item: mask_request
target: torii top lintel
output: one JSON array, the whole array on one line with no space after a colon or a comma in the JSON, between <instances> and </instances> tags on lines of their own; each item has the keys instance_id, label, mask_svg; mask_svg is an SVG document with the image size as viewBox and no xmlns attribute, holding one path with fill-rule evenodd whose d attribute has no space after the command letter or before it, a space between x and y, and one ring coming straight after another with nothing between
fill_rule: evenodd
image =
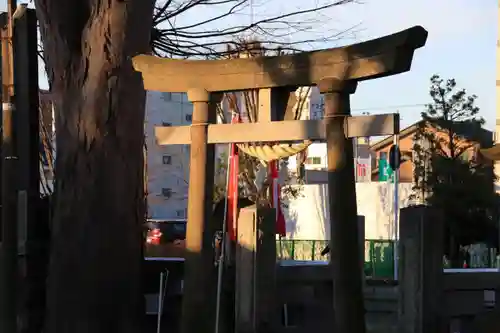
<instances>
[{"instance_id":1,"label":"torii top lintel","mask_svg":"<svg viewBox=\"0 0 500 333\"><path fill-rule=\"evenodd\" d=\"M146 55L139 55L133 58L133 65L136 71L142 72L145 89L166 92L184 92L194 88L202 88L212 92L219 92L291 86L312 86L324 78L337 78L343 80L365 80L397 74L408 71L411 66L414 50L425 45L427 37L427 32L422 26L415 26L403 31L376 39L343 47L280 56L218 60L191 60L167 59Z\"/></svg>"}]
</instances>

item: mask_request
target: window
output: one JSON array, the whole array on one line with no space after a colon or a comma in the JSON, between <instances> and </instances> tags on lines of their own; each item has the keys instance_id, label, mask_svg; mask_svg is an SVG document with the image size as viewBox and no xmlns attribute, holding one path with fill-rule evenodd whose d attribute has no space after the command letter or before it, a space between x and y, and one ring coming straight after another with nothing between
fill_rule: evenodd
<instances>
[{"instance_id":1,"label":"window","mask_svg":"<svg viewBox=\"0 0 500 333\"><path fill-rule=\"evenodd\" d=\"M162 92L161 99L165 101L171 101L172 99L172 93L168 92Z\"/></svg>"},{"instance_id":2,"label":"window","mask_svg":"<svg viewBox=\"0 0 500 333\"><path fill-rule=\"evenodd\" d=\"M172 123L168 122L162 122L162 126L167 127L173 126L172 125Z\"/></svg>"},{"instance_id":3,"label":"window","mask_svg":"<svg viewBox=\"0 0 500 333\"><path fill-rule=\"evenodd\" d=\"M161 192L162 196L167 197L165 198L170 198L172 194L172 189L170 188L162 188Z\"/></svg>"},{"instance_id":4,"label":"window","mask_svg":"<svg viewBox=\"0 0 500 333\"><path fill-rule=\"evenodd\" d=\"M176 217L179 218L184 218L185 216L185 210L183 209L181 210L176 210Z\"/></svg>"},{"instance_id":5,"label":"window","mask_svg":"<svg viewBox=\"0 0 500 333\"><path fill-rule=\"evenodd\" d=\"M185 116L185 120L191 122L192 120L192 114L186 114Z\"/></svg>"},{"instance_id":6,"label":"window","mask_svg":"<svg viewBox=\"0 0 500 333\"><path fill-rule=\"evenodd\" d=\"M315 164L313 165L321 164L321 159L322 161L321 157L310 157L306 159L305 164Z\"/></svg>"},{"instance_id":7,"label":"window","mask_svg":"<svg viewBox=\"0 0 500 333\"><path fill-rule=\"evenodd\" d=\"M163 154L162 159L163 164L167 165L171 165L172 163L172 156L168 155L164 155Z\"/></svg>"}]
</instances>

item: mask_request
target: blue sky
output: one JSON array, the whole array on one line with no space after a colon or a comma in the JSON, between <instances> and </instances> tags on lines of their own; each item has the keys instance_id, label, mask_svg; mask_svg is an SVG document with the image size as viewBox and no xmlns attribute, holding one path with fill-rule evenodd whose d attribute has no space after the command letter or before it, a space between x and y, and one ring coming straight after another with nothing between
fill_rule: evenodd
<instances>
[{"instance_id":1,"label":"blue sky","mask_svg":"<svg viewBox=\"0 0 500 333\"><path fill-rule=\"evenodd\" d=\"M402 126L406 126L418 120L424 104L429 102L428 91L430 76L436 73L445 78L455 78L459 86L478 96L478 105L489 129L493 129L495 121L495 84L497 25L497 0L363 0L358 4L331 9L321 15L322 24L320 28L326 31L343 29L358 24L356 33L339 44L348 44L386 35L416 25L421 25L429 31L429 38L426 46L415 53L412 70L407 73L391 77L361 83L352 99L353 113L369 112L373 114L400 111L402 120ZM254 0L253 19L256 20L264 15L274 14L307 6L312 2L300 0L280 0L270 1ZM214 13L212 9L201 8L189 12L186 16L178 18L177 24L205 18ZM246 8L247 12L233 17L219 24L238 24L245 21L250 21L250 10ZM322 31L318 28L308 33L317 37ZM295 38L306 38L307 32ZM336 46L324 44L319 47ZM322 0L314 0L320 4Z\"/></svg>"}]
</instances>

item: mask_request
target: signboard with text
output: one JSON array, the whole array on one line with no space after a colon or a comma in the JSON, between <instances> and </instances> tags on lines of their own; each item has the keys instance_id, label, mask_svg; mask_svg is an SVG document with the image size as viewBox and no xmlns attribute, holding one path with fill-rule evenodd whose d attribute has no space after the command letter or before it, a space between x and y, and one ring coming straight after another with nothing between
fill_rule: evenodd
<instances>
[{"instance_id":1,"label":"signboard with text","mask_svg":"<svg viewBox=\"0 0 500 333\"><path fill-rule=\"evenodd\" d=\"M359 157L355 159L355 178L356 182L371 182L371 158L359 158Z\"/></svg>"},{"instance_id":2,"label":"signboard with text","mask_svg":"<svg viewBox=\"0 0 500 333\"><path fill-rule=\"evenodd\" d=\"M323 119L324 113L324 97L319 91L316 87L311 87L309 97L309 119L314 120L318 120Z\"/></svg>"},{"instance_id":3,"label":"signboard with text","mask_svg":"<svg viewBox=\"0 0 500 333\"><path fill-rule=\"evenodd\" d=\"M379 181L392 181L393 170L391 168L388 163L387 159L381 157L379 161Z\"/></svg>"}]
</instances>

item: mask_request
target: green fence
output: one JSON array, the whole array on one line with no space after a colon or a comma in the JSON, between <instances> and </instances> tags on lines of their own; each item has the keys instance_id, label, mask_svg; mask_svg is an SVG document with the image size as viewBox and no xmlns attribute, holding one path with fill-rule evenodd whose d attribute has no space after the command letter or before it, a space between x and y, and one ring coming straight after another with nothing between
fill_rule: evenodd
<instances>
[{"instance_id":1,"label":"green fence","mask_svg":"<svg viewBox=\"0 0 500 333\"><path fill-rule=\"evenodd\" d=\"M394 276L394 241L390 240L373 240L365 239L364 258L364 271L366 276L375 279L392 279ZM321 256L321 252L327 245L329 241L319 240L278 240L277 245L278 259L283 260L318 261L325 261L329 260L328 255ZM462 249L470 254L464 260L467 268L500 268L500 256L496 249L490 248L476 244ZM443 268L451 268L446 258L443 258ZM452 268L462 268L463 266Z\"/></svg>"},{"instance_id":2,"label":"green fence","mask_svg":"<svg viewBox=\"0 0 500 333\"><path fill-rule=\"evenodd\" d=\"M393 254L394 250L394 242L390 240L365 240L365 256L364 269L366 276L376 279L389 279L393 278L394 264ZM296 260L307 261L328 260L328 256L321 256L321 252L327 245L329 241L319 240L282 240L277 242L278 258L281 260Z\"/></svg>"},{"instance_id":3,"label":"green fence","mask_svg":"<svg viewBox=\"0 0 500 333\"><path fill-rule=\"evenodd\" d=\"M282 260L296 260L309 261L324 260L328 260L328 256L321 256L321 251L325 248L329 241L319 240L282 240L277 242L277 248L278 258Z\"/></svg>"}]
</instances>

